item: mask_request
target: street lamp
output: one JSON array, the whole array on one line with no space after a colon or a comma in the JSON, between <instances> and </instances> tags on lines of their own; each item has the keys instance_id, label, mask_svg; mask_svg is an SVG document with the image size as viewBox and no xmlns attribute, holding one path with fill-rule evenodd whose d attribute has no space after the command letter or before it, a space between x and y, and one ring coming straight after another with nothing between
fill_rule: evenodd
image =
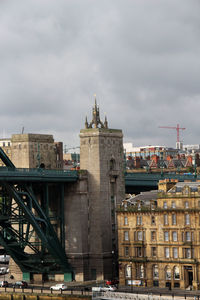
<instances>
[{"instance_id":1,"label":"street lamp","mask_svg":"<svg viewBox=\"0 0 200 300\"><path fill-rule=\"evenodd\" d=\"M133 287L132 280L133 282L133 277L132 274L133 276L132 266L132 262L130 262L131 268L131 294L133 291Z\"/></svg>"}]
</instances>

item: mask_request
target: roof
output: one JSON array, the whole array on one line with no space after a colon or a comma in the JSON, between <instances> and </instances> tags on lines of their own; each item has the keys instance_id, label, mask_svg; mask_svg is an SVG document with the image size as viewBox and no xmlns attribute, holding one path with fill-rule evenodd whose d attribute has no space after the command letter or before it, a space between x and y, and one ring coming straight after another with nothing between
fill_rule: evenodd
<instances>
[{"instance_id":1,"label":"roof","mask_svg":"<svg viewBox=\"0 0 200 300\"><path fill-rule=\"evenodd\" d=\"M182 192L187 185L189 187L191 192L197 192L198 190L199 185L200 187L200 182L178 182L175 186L168 191L168 193L171 193Z\"/></svg>"},{"instance_id":2,"label":"roof","mask_svg":"<svg viewBox=\"0 0 200 300\"><path fill-rule=\"evenodd\" d=\"M152 200L157 200L157 198L158 190L153 190L151 191L143 192L139 194L128 199L126 200L131 204L133 204L137 202L138 201L140 201L147 204Z\"/></svg>"}]
</instances>

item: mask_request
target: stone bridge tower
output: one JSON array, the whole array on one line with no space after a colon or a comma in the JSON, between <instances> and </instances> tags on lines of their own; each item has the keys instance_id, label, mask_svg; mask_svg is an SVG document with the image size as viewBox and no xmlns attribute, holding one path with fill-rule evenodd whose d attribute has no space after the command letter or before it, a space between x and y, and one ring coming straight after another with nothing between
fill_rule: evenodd
<instances>
[{"instance_id":1,"label":"stone bridge tower","mask_svg":"<svg viewBox=\"0 0 200 300\"><path fill-rule=\"evenodd\" d=\"M103 123L100 118L100 113L95 98L95 104L92 113L92 120L89 124L86 117L85 128L80 131L80 166L81 170L87 170L88 174L88 226L89 264L88 266L89 278L98 280L111 278L115 276L116 268L115 264L117 256L117 229L115 209L117 204L125 197L124 172L123 143L123 135L121 130L108 128L107 117Z\"/></svg>"}]
</instances>

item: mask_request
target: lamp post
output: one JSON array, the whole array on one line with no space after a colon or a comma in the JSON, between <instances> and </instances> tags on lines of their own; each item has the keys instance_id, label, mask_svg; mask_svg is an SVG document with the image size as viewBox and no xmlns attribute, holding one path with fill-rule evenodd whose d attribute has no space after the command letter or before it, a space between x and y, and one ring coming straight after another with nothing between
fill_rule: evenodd
<instances>
[{"instance_id":1,"label":"lamp post","mask_svg":"<svg viewBox=\"0 0 200 300\"><path fill-rule=\"evenodd\" d=\"M132 274L133 276L132 267L132 262L130 263L131 267L131 294L133 291L133 284L132 283L133 278Z\"/></svg>"}]
</instances>

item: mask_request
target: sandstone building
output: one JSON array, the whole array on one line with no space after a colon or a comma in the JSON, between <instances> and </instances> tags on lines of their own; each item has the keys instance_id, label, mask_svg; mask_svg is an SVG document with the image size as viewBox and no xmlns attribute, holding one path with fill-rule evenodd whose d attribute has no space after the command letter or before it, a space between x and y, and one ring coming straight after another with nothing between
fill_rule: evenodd
<instances>
[{"instance_id":1,"label":"sandstone building","mask_svg":"<svg viewBox=\"0 0 200 300\"><path fill-rule=\"evenodd\" d=\"M119 267L120 285L127 285L136 284L150 287L153 286L179 288L185 288L190 287L194 289L199 289L200 269L199 265L200 261L200 182L179 182L166 180L159 182L159 191L145 192L125 201L119 206L117 211L118 219L119 259Z\"/></svg>"}]
</instances>

